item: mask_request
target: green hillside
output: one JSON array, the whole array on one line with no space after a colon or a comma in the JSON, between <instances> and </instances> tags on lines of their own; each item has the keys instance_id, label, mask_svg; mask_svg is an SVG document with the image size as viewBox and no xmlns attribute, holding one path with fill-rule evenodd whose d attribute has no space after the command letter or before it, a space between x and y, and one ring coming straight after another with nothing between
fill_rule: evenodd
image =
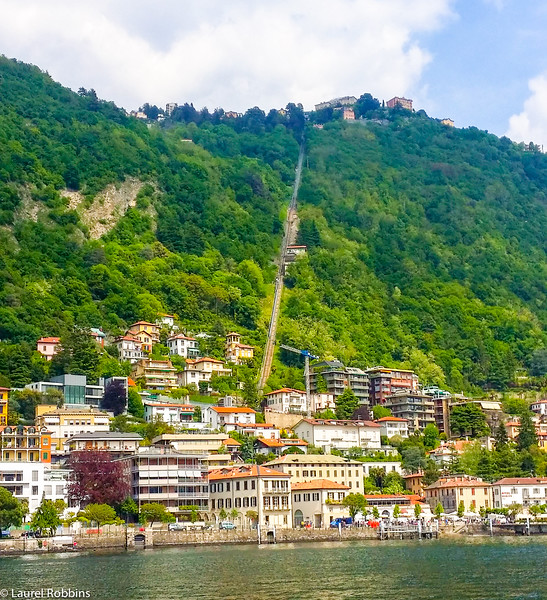
<instances>
[{"instance_id":1,"label":"green hillside","mask_svg":"<svg viewBox=\"0 0 547 600\"><path fill-rule=\"evenodd\" d=\"M322 130L310 127L307 133L308 165L300 192L301 239L312 247L308 257L291 267L290 283L293 288L285 301L282 338L294 346L306 347L323 356L335 355L356 366L379 364L404 364L416 368L426 382L446 384L456 390L476 386L503 389L515 379L515 370L544 355L547 314L547 195L547 157L537 152L526 152L506 138L501 139L475 128L459 129L447 127L421 113L398 110L383 112L384 122L328 122Z\"/></svg>"},{"instance_id":2,"label":"green hillside","mask_svg":"<svg viewBox=\"0 0 547 600\"><path fill-rule=\"evenodd\" d=\"M21 385L44 374L45 365L31 352L39 336L64 334L74 326L99 327L115 335L136 319L154 320L158 312L176 313L186 329L219 332L236 327L250 344L263 344L275 270L273 260L279 247L303 125L303 111L292 103L285 114L253 108L237 119L184 105L169 120L149 126L83 88L77 94L59 85L39 69L1 57L0 70L0 385ZM547 373L546 335L547 309L546 211L547 157L473 128L451 129L420 113L372 107L365 121L341 122L334 115L312 115L305 131L307 153L299 201L300 238L310 252L290 267L279 328L281 341L362 367L378 364L412 366L426 383L440 383L453 389L504 388L514 383L516 370L531 368L535 376ZM301 371L287 367L299 359L283 355L269 382L272 386L301 384ZM325 121L323 130L313 126L313 121Z\"/></svg>"}]
</instances>

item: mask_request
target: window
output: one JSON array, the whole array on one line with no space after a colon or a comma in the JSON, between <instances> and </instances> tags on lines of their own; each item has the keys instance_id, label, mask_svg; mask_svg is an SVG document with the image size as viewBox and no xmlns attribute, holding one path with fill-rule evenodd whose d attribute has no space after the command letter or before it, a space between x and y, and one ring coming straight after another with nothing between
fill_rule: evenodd
<instances>
[{"instance_id":1,"label":"window","mask_svg":"<svg viewBox=\"0 0 547 600\"><path fill-rule=\"evenodd\" d=\"M302 473L302 477L308 477L309 475L309 474L308 470L304 470Z\"/></svg>"},{"instance_id":2,"label":"window","mask_svg":"<svg viewBox=\"0 0 547 600\"><path fill-rule=\"evenodd\" d=\"M218 492L223 492L224 490L224 488L223 483L219 483L218 486Z\"/></svg>"},{"instance_id":3,"label":"window","mask_svg":"<svg viewBox=\"0 0 547 600\"><path fill-rule=\"evenodd\" d=\"M211 483L210 487L210 491L211 493L215 493L216 491L216 485L215 483Z\"/></svg>"},{"instance_id":4,"label":"window","mask_svg":"<svg viewBox=\"0 0 547 600\"><path fill-rule=\"evenodd\" d=\"M295 494L294 497L294 501L296 502L300 502L301 500L301 494Z\"/></svg>"},{"instance_id":5,"label":"window","mask_svg":"<svg viewBox=\"0 0 547 600\"><path fill-rule=\"evenodd\" d=\"M243 500L243 507L249 507L249 499L248 497L244 497Z\"/></svg>"},{"instance_id":6,"label":"window","mask_svg":"<svg viewBox=\"0 0 547 600\"><path fill-rule=\"evenodd\" d=\"M215 499L211 499L211 506L212 510L215 510Z\"/></svg>"},{"instance_id":7,"label":"window","mask_svg":"<svg viewBox=\"0 0 547 600\"><path fill-rule=\"evenodd\" d=\"M304 496L304 500L305 502L309 502L310 500L310 495L309 493L302 495Z\"/></svg>"},{"instance_id":8,"label":"window","mask_svg":"<svg viewBox=\"0 0 547 600\"><path fill-rule=\"evenodd\" d=\"M252 497L251 500L251 506L256 507L257 505L257 501L256 497Z\"/></svg>"},{"instance_id":9,"label":"window","mask_svg":"<svg viewBox=\"0 0 547 600\"><path fill-rule=\"evenodd\" d=\"M241 503L241 498L236 498L235 501L235 508L241 508L242 502Z\"/></svg>"},{"instance_id":10,"label":"window","mask_svg":"<svg viewBox=\"0 0 547 600\"><path fill-rule=\"evenodd\" d=\"M319 493L313 493L313 501L319 501Z\"/></svg>"},{"instance_id":11,"label":"window","mask_svg":"<svg viewBox=\"0 0 547 600\"><path fill-rule=\"evenodd\" d=\"M236 482L235 485L235 487L236 491L240 491L240 482Z\"/></svg>"},{"instance_id":12,"label":"window","mask_svg":"<svg viewBox=\"0 0 547 600\"><path fill-rule=\"evenodd\" d=\"M243 488L244 490L248 490L248 481L244 481Z\"/></svg>"},{"instance_id":13,"label":"window","mask_svg":"<svg viewBox=\"0 0 547 600\"><path fill-rule=\"evenodd\" d=\"M37 496L38 494L38 486L32 486L32 494L33 496Z\"/></svg>"},{"instance_id":14,"label":"window","mask_svg":"<svg viewBox=\"0 0 547 600\"><path fill-rule=\"evenodd\" d=\"M471 492L473 496L474 494L475 496L475 488L472 488Z\"/></svg>"},{"instance_id":15,"label":"window","mask_svg":"<svg viewBox=\"0 0 547 600\"><path fill-rule=\"evenodd\" d=\"M218 502L218 509L220 509L224 508L224 503L223 499L219 499Z\"/></svg>"},{"instance_id":16,"label":"window","mask_svg":"<svg viewBox=\"0 0 547 600\"><path fill-rule=\"evenodd\" d=\"M251 483L251 489L254 490L255 490L256 486L256 482L253 480Z\"/></svg>"},{"instance_id":17,"label":"window","mask_svg":"<svg viewBox=\"0 0 547 600\"><path fill-rule=\"evenodd\" d=\"M38 481L38 471L34 471L33 469L32 474L32 481Z\"/></svg>"},{"instance_id":18,"label":"window","mask_svg":"<svg viewBox=\"0 0 547 600\"><path fill-rule=\"evenodd\" d=\"M226 491L231 491L231 484L232 483L228 482L226 484Z\"/></svg>"},{"instance_id":19,"label":"window","mask_svg":"<svg viewBox=\"0 0 547 600\"><path fill-rule=\"evenodd\" d=\"M231 508L232 506L232 504L231 499L226 499L226 508Z\"/></svg>"}]
</instances>

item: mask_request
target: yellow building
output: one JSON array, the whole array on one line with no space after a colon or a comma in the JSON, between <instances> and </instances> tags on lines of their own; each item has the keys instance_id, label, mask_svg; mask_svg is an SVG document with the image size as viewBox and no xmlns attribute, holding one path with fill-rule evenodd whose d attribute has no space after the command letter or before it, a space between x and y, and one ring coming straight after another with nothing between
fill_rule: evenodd
<instances>
[{"instance_id":1,"label":"yellow building","mask_svg":"<svg viewBox=\"0 0 547 600\"><path fill-rule=\"evenodd\" d=\"M2 462L34 462L51 463L51 433L45 428L39 428L32 426L2 426L0 429L0 436L1 458Z\"/></svg>"},{"instance_id":2,"label":"yellow building","mask_svg":"<svg viewBox=\"0 0 547 600\"><path fill-rule=\"evenodd\" d=\"M241 364L252 359L254 356L254 347L252 346L240 343L241 335L235 332L227 333L225 348L225 356L227 361L236 364Z\"/></svg>"},{"instance_id":3,"label":"yellow building","mask_svg":"<svg viewBox=\"0 0 547 600\"><path fill-rule=\"evenodd\" d=\"M488 508L493 506L491 495L491 491L492 485L477 477L466 475L456 475L452 476L442 477L437 481L424 489L425 497L430 506L432 511L434 511L438 503L442 504L444 513L456 513L461 502L463 502L465 511L478 513L481 508Z\"/></svg>"},{"instance_id":4,"label":"yellow building","mask_svg":"<svg viewBox=\"0 0 547 600\"><path fill-rule=\"evenodd\" d=\"M8 397L10 388L0 387L0 425L7 425L8 411Z\"/></svg>"}]
</instances>

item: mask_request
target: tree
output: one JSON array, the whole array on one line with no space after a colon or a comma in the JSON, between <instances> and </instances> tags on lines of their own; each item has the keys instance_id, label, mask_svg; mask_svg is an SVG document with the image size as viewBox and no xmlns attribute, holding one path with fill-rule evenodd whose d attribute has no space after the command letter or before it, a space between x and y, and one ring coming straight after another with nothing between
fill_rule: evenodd
<instances>
[{"instance_id":1,"label":"tree","mask_svg":"<svg viewBox=\"0 0 547 600\"><path fill-rule=\"evenodd\" d=\"M98 368L100 359L96 344L89 330L81 328L75 327L63 336L61 336L59 352L55 355L51 361L51 375L72 374L84 375L91 381L96 381Z\"/></svg>"},{"instance_id":2,"label":"tree","mask_svg":"<svg viewBox=\"0 0 547 600\"><path fill-rule=\"evenodd\" d=\"M496 429L495 434L495 450L499 452L507 448L509 443L509 439L505 425L505 423L501 420Z\"/></svg>"},{"instance_id":3,"label":"tree","mask_svg":"<svg viewBox=\"0 0 547 600\"><path fill-rule=\"evenodd\" d=\"M530 374L537 377L542 377L547 374L547 348L539 348L533 352L529 362Z\"/></svg>"},{"instance_id":4,"label":"tree","mask_svg":"<svg viewBox=\"0 0 547 600\"><path fill-rule=\"evenodd\" d=\"M392 414L391 410L381 405L377 405L372 408L373 416L373 418L376 420L386 417L392 416Z\"/></svg>"},{"instance_id":5,"label":"tree","mask_svg":"<svg viewBox=\"0 0 547 600\"><path fill-rule=\"evenodd\" d=\"M402 449L402 464L403 468L407 474L415 473L423 470L427 465L423 449L417 446L410 446Z\"/></svg>"},{"instance_id":6,"label":"tree","mask_svg":"<svg viewBox=\"0 0 547 600\"><path fill-rule=\"evenodd\" d=\"M230 519L234 520L237 519L240 513L239 512L236 508L234 508L229 512Z\"/></svg>"},{"instance_id":7,"label":"tree","mask_svg":"<svg viewBox=\"0 0 547 600\"><path fill-rule=\"evenodd\" d=\"M324 376L320 373L319 373L316 378L316 389L317 393L321 394L323 393L327 393L328 390L326 381Z\"/></svg>"},{"instance_id":8,"label":"tree","mask_svg":"<svg viewBox=\"0 0 547 600\"><path fill-rule=\"evenodd\" d=\"M350 388L346 388L342 394L335 399L336 407L335 411L337 419L350 419L357 408L359 404L358 398Z\"/></svg>"},{"instance_id":9,"label":"tree","mask_svg":"<svg viewBox=\"0 0 547 600\"><path fill-rule=\"evenodd\" d=\"M114 379L114 380L110 382L105 391L101 406L102 409L113 413L114 416L121 414L125 411L127 403L127 395L125 387L121 380Z\"/></svg>"},{"instance_id":10,"label":"tree","mask_svg":"<svg viewBox=\"0 0 547 600\"><path fill-rule=\"evenodd\" d=\"M139 511L138 506L134 499L128 496L124 501L116 506L116 511L119 517L124 518L127 522L129 514L133 516L137 515Z\"/></svg>"},{"instance_id":11,"label":"tree","mask_svg":"<svg viewBox=\"0 0 547 600\"><path fill-rule=\"evenodd\" d=\"M430 485L439 479L440 475L440 471L435 461L430 458L427 458L426 465L423 476L423 485L426 487Z\"/></svg>"},{"instance_id":12,"label":"tree","mask_svg":"<svg viewBox=\"0 0 547 600\"><path fill-rule=\"evenodd\" d=\"M532 419L532 413L528 410L522 412L520 416L520 423L519 432L516 438L518 451L528 450L531 447L537 445L538 441L534 423Z\"/></svg>"},{"instance_id":13,"label":"tree","mask_svg":"<svg viewBox=\"0 0 547 600\"><path fill-rule=\"evenodd\" d=\"M364 513L368 504L366 498L361 494L351 493L346 496L342 502L342 505L348 508L349 512L351 518L354 519L359 512Z\"/></svg>"},{"instance_id":14,"label":"tree","mask_svg":"<svg viewBox=\"0 0 547 600\"><path fill-rule=\"evenodd\" d=\"M44 498L41 503L34 513L30 524L30 528L42 535L44 531L47 531L49 535L53 535L58 526L61 525L61 520L59 517L58 511L53 501Z\"/></svg>"},{"instance_id":15,"label":"tree","mask_svg":"<svg viewBox=\"0 0 547 600\"><path fill-rule=\"evenodd\" d=\"M383 492L387 494L400 494L404 493L404 481L401 475L395 471L391 471L385 475L383 486Z\"/></svg>"},{"instance_id":16,"label":"tree","mask_svg":"<svg viewBox=\"0 0 547 600\"><path fill-rule=\"evenodd\" d=\"M476 475L485 481L489 482L493 482L495 479L495 466L493 461L491 452L485 448L481 448L481 450L478 462L476 471Z\"/></svg>"},{"instance_id":17,"label":"tree","mask_svg":"<svg viewBox=\"0 0 547 600\"><path fill-rule=\"evenodd\" d=\"M400 506L397 504L395 504L393 511L393 518L397 519L398 518L400 517L401 513Z\"/></svg>"},{"instance_id":18,"label":"tree","mask_svg":"<svg viewBox=\"0 0 547 600\"><path fill-rule=\"evenodd\" d=\"M371 478L375 486L381 490L383 486L384 480L386 476L386 470L382 467L373 467L369 469L369 478Z\"/></svg>"},{"instance_id":19,"label":"tree","mask_svg":"<svg viewBox=\"0 0 547 600\"><path fill-rule=\"evenodd\" d=\"M438 503L435 508L435 515L437 519L440 519L444 511L443 505L439 502Z\"/></svg>"},{"instance_id":20,"label":"tree","mask_svg":"<svg viewBox=\"0 0 547 600\"><path fill-rule=\"evenodd\" d=\"M457 512L457 516L460 518L462 518L465 512L465 505L463 500L461 500L458 505Z\"/></svg>"},{"instance_id":21,"label":"tree","mask_svg":"<svg viewBox=\"0 0 547 600\"><path fill-rule=\"evenodd\" d=\"M154 522L168 523L175 521L175 517L167 509L164 504L156 503L146 503L141 506L140 514L143 522L149 523L152 528Z\"/></svg>"},{"instance_id":22,"label":"tree","mask_svg":"<svg viewBox=\"0 0 547 600\"><path fill-rule=\"evenodd\" d=\"M432 450L436 448L439 444L440 436L438 428L434 424L430 423L425 427L423 432L424 440L424 446L426 450Z\"/></svg>"},{"instance_id":23,"label":"tree","mask_svg":"<svg viewBox=\"0 0 547 600\"><path fill-rule=\"evenodd\" d=\"M78 514L90 523L95 522L98 528L105 524L116 522L116 512L112 507L104 503L90 503Z\"/></svg>"},{"instance_id":24,"label":"tree","mask_svg":"<svg viewBox=\"0 0 547 600\"><path fill-rule=\"evenodd\" d=\"M68 495L70 500L79 503L84 506L88 504L114 504L122 502L129 495L130 489L129 481L122 462L113 461L109 453L105 451L96 450L74 451L66 463L71 472L71 476L68 488Z\"/></svg>"},{"instance_id":25,"label":"tree","mask_svg":"<svg viewBox=\"0 0 547 600\"><path fill-rule=\"evenodd\" d=\"M466 404L455 406L452 409L450 416L450 427L451 431L462 436L468 435L472 437L480 437L489 433L489 428L486 421L486 417L480 407L472 403L466 403Z\"/></svg>"},{"instance_id":26,"label":"tree","mask_svg":"<svg viewBox=\"0 0 547 600\"><path fill-rule=\"evenodd\" d=\"M373 506L372 511L372 515L374 519L379 519L380 517L379 511L377 506Z\"/></svg>"},{"instance_id":27,"label":"tree","mask_svg":"<svg viewBox=\"0 0 547 600\"><path fill-rule=\"evenodd\" d=\"M510 519L514 521L516 517L522 510L522 505L517 503L511 503L507 508L508 515Z\"/></svg>"},{"instance_id":28,"label":"tree","mask_svg":"<svg viewBox=\"0 0 547 600\"><path fill-rule=\"evenodd\" d=\"M226 519L228 515L228 514L224 508L222 508L219 513L219 518L222 520Z\"/></svg>"},{"instance_id":29,"label":"tree","mask_svg":"<svg viewBox=\"0 0 547 600\"><path fill-rule=\"evenodd\" d=\"M129 413L135 417L140 419L144 419L145 413L144 405L141 397L137 390L133 387L130 387L128 393L128 405L127 409Z\"/></svg>"},{"instance_id":30,"label":"tree","mask_svg":"<svg viewBox=\"0 0 547 600\"><path fill-rule=\"evenodd\" d=\"M198 406L194 406L194 411L192 419L195 422L201 422L202 416L202 412L201 407Z\"/></svg>"},{"instance_id":31,"label":"tree","mask_svg":"<svg viewBox=\"0 0 547 600\"><path fill-rule=\"evenodd\" d=\"M0 529L3 530L7 529L12 526L20 526L24 515L23 509L20 501L15 498L6 488L0 487Z\"/></svg>"},{"instance_id":32,"label":"tree","mask_svg":"<svg viewBox=\"0 0 547 600\"><path fill-rule=\"evenodd\" d=\"M419 519L421 515L422 512L422 508L420 503L416 503L414 506L414 515L416 519Z\"/></svg>"}]
</instances>

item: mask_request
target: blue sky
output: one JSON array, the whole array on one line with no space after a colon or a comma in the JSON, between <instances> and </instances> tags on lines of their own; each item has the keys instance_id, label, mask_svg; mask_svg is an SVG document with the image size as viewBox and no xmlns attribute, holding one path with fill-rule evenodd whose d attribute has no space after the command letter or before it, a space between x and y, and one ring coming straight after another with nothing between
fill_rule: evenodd
<instances>
[{"instance_id":1,"label":"blue sky","mask_svg":"<svg viewBox=\"0 0 547 600\"><path fill-rule=\"evenodd\" d=\"M242 111L256 104L266 110L299 101L309 110L315 103L337 96L369 92L382 100L401 94L411 98L432 117L452 117L458 127L475 126L514 139L547 144L547 3L536 0L290 0L164 0L161 4L139 0L0 0L0 53L38 65L64 86L94 88L100 96L132 110L146 102L162 105L170 101Z\"/></svg>"}]
</instances>

